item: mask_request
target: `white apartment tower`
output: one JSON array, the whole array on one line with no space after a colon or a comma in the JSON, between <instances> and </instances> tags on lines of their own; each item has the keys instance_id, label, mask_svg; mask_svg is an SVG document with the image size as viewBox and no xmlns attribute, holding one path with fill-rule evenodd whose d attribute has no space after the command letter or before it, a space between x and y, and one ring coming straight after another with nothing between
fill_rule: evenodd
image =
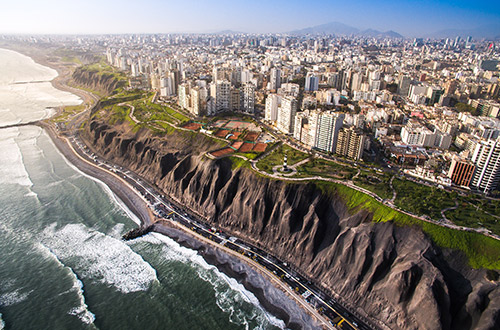
<instances>
[{"instance_id":1,"label":"white apartment tower","mask_svg":"<svg viewBox=\"0 0 500 330\"><path fill-rule=\"evenodd\" d=\"M241 89L240 102L241 100L241 110L247 113L253 114L255 109L255 87L251 84L245 84Z\"/></svg>"},{"instance_id":2,"label":"white apartment tower","mask_svg":"<svg viewBox=\"0 0 500 330\"><path fill-rule=\"evenodd\" d=\"M484 193L488 193L497 187L500 179L500 139L494 140L484 140L477 144L473 152L472 161L476 167L472 180L471 186Z\"/></svg>"},{"instance_id":3,"label":"white apartment tower","mask_svg":"<svg viewBox=\"0 0 500 330\"><path fill-rule=\"evenodd\" d=\"M190 108L190 89L188 83L184 83L179 85L178 89L179 93L178 98L178 103L181 108L188 109Z\"/></svg>"},{"instance_id":4,"label":"white apartment tower","mask_svg":"<svg viewBox=\"0 0 500 330\"><path fill-rule=\"evenodd\" d=\"M281 98L279 95L275 94L271 94L266 98L265 111L265 120L268 121L276 122L278 117L278 108L280 107L281 103Z\"/></svg>"},{"instance_id":5,"label":"white apartment tower","mask_svg":"<svg viewBox=\"0 0 500 330\"><path fill-rule=\"evenodd\" d=\"M334 153L337 144L338 132L342 127L345 116L345 113L337 113L329 111L329 112L320 113L319 118L317 125L317 134L315 143L315 147L319 149L324 151Z\"/></svg>"},{"instance_id":6,"label":"white apartment tower","mask_svg":"<svg viewBox=\"0 0 500 330\"><path fill-rule=\"evenodd\" d=\"M305 91L316 91L318 90L319 82L319 78L314 75L315 74L309 73L308 73L305 80Z\"/></svg>"},{"instance_id":7,"label":"white apartment tower","mask_svg":"<svg viewBox=\"0 0 500 330\"><path fill-rule=\"evenodd\" d=\"M214 99L215 105L215 112L228 111L230 108L230 103L231 85L229 81L225 80L219 80L211 84L210 89L210 96Z\"/></svg>"},{"instance_id":8,"label":"white apartment tower","mask_svg":"<svg viewBox=\"0 0 500 330\"><path fill-rule=\"evenodd\" d=\"M286 96L282 98L281 102L281 106L278 110L277 126L279 130L286 134L291 134L293 133L295 117L297 109L297 101L295 98Z\"/></svg>"},{"instance_id":9,"label":"white apartment tower","mask_svg":"<svg viewBox=\"0 0 500 330\"><path fill-rule=\"evenodd\" d=\"M206 112L206 106L207 108L206 95L207 95L206 88L197 86L191 89L191 111L194 115L199 116L204 115Z\"/></svg>"}]
</instances>

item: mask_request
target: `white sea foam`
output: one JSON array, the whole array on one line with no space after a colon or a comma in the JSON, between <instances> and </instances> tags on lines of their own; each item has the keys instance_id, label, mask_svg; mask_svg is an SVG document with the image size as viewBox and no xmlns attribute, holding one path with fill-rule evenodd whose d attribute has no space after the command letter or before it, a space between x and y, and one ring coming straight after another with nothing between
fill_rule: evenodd
<instances>
[{"instance_id":1,"label":"white sea foam","mask_svg":"<svg viewBox=\"0 0 500 330\"><path fill-rule=\"evenodd\" d=\"M0 150L2 150L2 165L0 168L0 183L18 184L24 186L31 187L33 184L30 179L23 162L23 156L18 144L15 139L19 136L19 128L8 128L10 129L5 129L0 132Z\"/></svg>"},{"instance_id":2,"label":"white sea foam","mask_svg":"<svg viewBox=\"0 0 500 330\"><path fill-rule=\"evenodd\" d=\"M113 286L121 292L126 293L147 290L153 281L157 281L156 272L141 256L132 251L130 247L122 241L88 228L81 224L69 224L58 230L54 224L45 229L43 235L43 242L62 262L67 259L76 260L77 264L75 267L83 278L89 278Z\"/></svg>"},{"instance_id":3,"label":"white sea foam","mask_svg":"<svg viewBox=\"0 0 500 330\"><path fill-rule=\"evenodd\" d=\"M26 292L22 292L21 289L18 289L13 291L0 295L0 306L5 306L3 307L14 305L22 302L26 300L31 293L33 291Z\"/></svg>"},{"instance_id":4,"label":"white sea foam","mask_svg":"<svg viewBox=\"0 0 500 330\"><path fill-rule=\"evenodd\" d=\"M71 309L68 314L77 316L83 322L87 324L92 324L95 320L95 316L88 308L88 306L85 302L84 292L83 288L83 284L80 280L77 275L72 268L66 265L47 247L40 243L37 246L40 251L48 258L56 262L60 267L65 269L72 278L73 282L73 286L69 291L75 292L78 296L79 300L79 305Z\"/></svg>"},{"instance_id":5,"label":"white sea foam","mask_svg":"<svg viewBox=\"0 0 500 330\"><path fill-rule=\"evenodd\" d=\"M2 318L2 314L0 312L0 330L3 330L5 327L5 323Z\"/></svg>"},{"instance_id":6,"label":"white sea foam","mask_svg":"<svg viewBox=\"0 0 500 330\"><path fill-rule=\"evenodd\" d=\"M68 92L59 90L53 87L50 81L57 76L57 72L51 68L45 67L36 63L30 58L21 54L11 51L0 49L0 92L0 107L3 111L0 114L0 126L22 122L44 119L53 114L55 107L81 104L82 100L77 96ZM27 82L20 84L15 82Z\"/></svg>"},{"instance_id":7,"label":"white sea foam","mask_svg":"<svg viewBox=\"0 0 500 330\"><path fill-rule=\"evenodd\" d=\"M0 70L3 74L0 78L0 83L6 84L15 82L42 81L51 80L57 76L57 72L53 69L37 64L34 60L29 57L11 50L4 49L0 49L0 57L3 59L0 62Z\"/></svg>"},{"instance_id":8,"label":"white sea foam","mask_svg":"<svg viewBox=\"0 0 500 330\"><path fill-rule=\"evenodd\" d=\"M220 309L229 314L229 318L231 322L248 327L248 323L249 319L260 319L261 323L264 316L269 323L284 330L286 326L283 321L265 311L258 300L256 296L235 279L229 277L220 271L214 266L207 263L203 257L194 250L182 246L167 236L157 233L152 233L132 242L146 241L153 244L164 244L163 251L163 257L169 260L173 260L191 264L196 268L198 275L203 280L212 284L214 288L216 296L216 303ZM262 311L262 315L247 315L240 309L235 306L235 302L241 302L242 300L255 306Z\"/></svg>"},{"instance_id":9,"label":"white sea foam","mask_svg":"<svg viewBox=\"0 0 500 330\"><path fill-rule=\"evenodd\" d=\"M121 238L124 231L124 229L125 225L122 223L118 223L112 228L108 234L110 236L119 239Z\"/></svg>"},{"instance_id":10,"label":"white sea foam","mask_svg":"<svg viewBox=\"0 0 500 330\"><path fill-rule=\"evenodd\" d=\"M38 200L38 196L35 192L31 191L27 193L23 196L28 197L33 197Z\"/></svg>"}]
</instances>

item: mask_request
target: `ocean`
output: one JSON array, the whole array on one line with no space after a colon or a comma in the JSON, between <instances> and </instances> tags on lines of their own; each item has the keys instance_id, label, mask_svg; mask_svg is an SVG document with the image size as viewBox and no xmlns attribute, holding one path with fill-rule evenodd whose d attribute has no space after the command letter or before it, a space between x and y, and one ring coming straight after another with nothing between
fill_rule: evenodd
<instances>
[{"instance_id":1,"label":"ocean","mask_svg":"<svg viewBox=\"0 0 500 330\"><path fill-rule=\"evenodd\" d=\"M170 238L154 233L129 242L121 241L121 235L137 226L138 221L104 184L80 172L60 154L46 133L37 126L24 126L0 130L0 329L269 329L284 329L284 323L264 310L255 296L235 280L228 277L209 264L193 250L182 247ZM51 115L58 105L77 105L82 101L75 95L54 89L49 81L58 75L55 70L39 65L29 58L16 52L0 49L0 126L42 119Z\"/></svg>"}]
</instances>

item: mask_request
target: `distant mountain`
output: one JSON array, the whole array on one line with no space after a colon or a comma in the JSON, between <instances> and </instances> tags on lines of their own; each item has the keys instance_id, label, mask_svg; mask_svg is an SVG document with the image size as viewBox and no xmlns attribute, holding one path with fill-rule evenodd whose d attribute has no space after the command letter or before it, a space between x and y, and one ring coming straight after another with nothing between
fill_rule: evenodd
<instances>
[{"instance_id":1,"label":"distant mountain","mask_svg":"<svg viewBox=\"0 0 500 330\"><path fill-rule=\"evenodd\" d=\"M484 38L491 39L498 39L500 36L500 24L492 24L474 28L464 29L447 29L441 30L431 34L424 36L430 38L454 38L458 36L465 38L471 36L475 39L480 39Z\"/></svg>"},{"instance_id":2,"label":"distant mountain","mask_svg":"<svg viewBox=\"0 0 500 330\"><path fill-rule=\"evenodd\" d=\"M228 35L243 34L243 32L236 31L230 30L221 30L223 31L218 31L213 33L213 34L224 35Z\"/></svg>"},{"instance_id":3,"label":"distant mountain","mask_svg":"<svg viewBox=\"0 0 500 330\"><path fill-rule=\"evenodd\" d=\"M337 22L332 22L320 25L306 28L289 32L290 34L299 35L313 34L314 35L327 35L348 36L352 35L374 37L382 37L399 38L403 38L403 36L393 31L381 32L373 29L369 29L361 31L360 29L341 23Z\"/></svg>"},{"instance_id":4,"label":"distant mountain","mask_svg":"<svg viewBox=\"0 0 500 330\"><path fill-rule=\"evenodd\" d=\"M391 38L404 38L402 35L392 30L384 32L379 32L381 31L371 29L367 29L358 33L358 35L366 36L371 37L377 37L382 38L386 37Z\"/></svg>"},{"instance_id":5,"label":"distant mountain","mask_svg":"<svg viewBox=\"0 0 500 330\"><path fill-rule=\"evenodd\" d=\"M359 31L359 29L342 23L336 22L328 23L316 26L293 31L290 32L290 34L300 35L311 34L325 34L346 35L357 34Z\"/></svg>"}]
</instances>

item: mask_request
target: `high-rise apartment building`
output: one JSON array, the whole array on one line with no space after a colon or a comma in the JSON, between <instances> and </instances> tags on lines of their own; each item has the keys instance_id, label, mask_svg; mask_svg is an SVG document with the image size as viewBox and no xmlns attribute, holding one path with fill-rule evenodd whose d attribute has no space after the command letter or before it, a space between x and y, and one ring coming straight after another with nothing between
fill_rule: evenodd
<instances>
[{"instance_id":1,"label":"high-rise apartment building","mask_svg":"<svg viewBox=\"0 0 500 330\"><path fill-rule=\"evenodd\" d=\"M235 88L231 88L230 93L230 104L229 109L232 111L239 111L240 109L241 104L240 97L240 90Z\"/></svg>"},{"instance_id":2,"label":"high-rise apartment building","mask_svg":"<svg viewBox=\"0 0 500 330\"><path fill-rule=\"evenodd\" d=\"M366 137L361 130L357 129L353 127L341 129L338 133L338 139L336 147L336 154L357 160L361 159L363 154L364 147L366 142Z\"/></svg>"},{"instance_id":3,"label":"high-rise apartment building","mask_svg":"<svg viewBox=\"0 0 500 330\"><path fill-rule=\"evenodd\" d=\"M482 140L476 146L471 160L476 165L476 169L472 179L471 186L481 192L488 193L495 189L498 185L500 178L500 139L494 140Z\"/></svg>"},{"instance_id":4,"label":"high-rise apartment building","mask_svg":"<svg viewBox=\"0 0 500 330\"><path fill-rule=\"evenodd\" d=\"M411 80L412 79L408 76L403 75L399 77L398 89L397 90L398 94L402 96L408 96L410 87Z\"/></svg>"},{"instance_id":5,"label":"high-rise apartment building","mask_svg":"<svg viewBox=\"0 0 500 330\"><path fill-rule=\"evenodd\" d=\"M276 94L269 94L267 98L266 97L265 112L265 120L268 121L276 122L278 117L278 108L280 107L281 103L281 96L280 96Z\"/></svg>"},{"instance_id":6,"label":"high-rise apartment building","mask_svg":"<svg viewBox=\"0 0 500 330\"><path fill-rule=\"evenodd\" d=\"M279 130L286 134L292 134L294 127L294 122L297 109L297 100L292 97L286 96L281 99L281 107L279 107L278 111L277 126Z\"/></svg>"},{"instance_id":7,"label":"high-rise apartment building","mask_svg":"<svg viewBox=\"0 0 500 330\"><path fill-rule=\"evenodd\" d=\"M278 68L272 68L270 72L270 90L274 90L275 91L279 88L281 87L281 70Z\"/></svg>"},{"instance_id":8,"label":"high-rise apartment building","mask_svg":"<svg viewBox=\"0 0 500 330\"><path fill-rule=\"evenodd\" d=\"M316 91L318 90L319 82L319 78L314 75L315 74L309 73L308 73L305 80L305 91Z\"/></svg>"},{"instance_id":9,"label":"high-rise apartment building","mask_svg":"<svg viewBox=\"0 0 500 330\"><path fill-rule=\"evenodd\" d=\"M250 114L253 114L255 110L255 87L251 84L245 84L241 89L240 101L241 103L240 110Z\"/></svg>"},{"instance_id":10,"label":"high-rise apartment building","mask_svg":"<svg viewBox=\"0 0 500 330\"><path fill-rule=\"evenodd\" d=\"M321 150L332 153L335 152L336 145L337 143L338 133L342 126L345 115L344 113L337 113L329 111L320 114L318 119L316 136L315 147Z\"/></svg>"},{"instance_id":11,"label":"high-rise apartment building","mask_svg":"<svg viewBox=\"0 0 500 330\"><path fill-rule=\"evenodd\" d=\"M230 110L231 96L231 85L229 81L225 80L219 80L211 84L210 89L210 95L214 100L214 107L215 112L227 111Z\"/></svg>"},{"instance_id":12,"label":"high-rise apartment building","mask_svg":"<svg viewBox=\"0 0 500 330\"><path fill-rule=\"evenodd\" d=\"M188 109L190 108L190 89L189 84L185 83L179 85L178 89L179 93L178 98L178 104L181 108Z\"/></svg>"},{"instance_id":13,"label":"high-rise apartment building","mask_svg":"<svg viewBox=\"0 0 500 330\"><path fill-rule=\"evenodd\" d=\"M205 115L206 113L206 97L207 95L206 88L197 86L191 89L191 111L194 115L199 116Z\"/></svg>"}]
</instances>

